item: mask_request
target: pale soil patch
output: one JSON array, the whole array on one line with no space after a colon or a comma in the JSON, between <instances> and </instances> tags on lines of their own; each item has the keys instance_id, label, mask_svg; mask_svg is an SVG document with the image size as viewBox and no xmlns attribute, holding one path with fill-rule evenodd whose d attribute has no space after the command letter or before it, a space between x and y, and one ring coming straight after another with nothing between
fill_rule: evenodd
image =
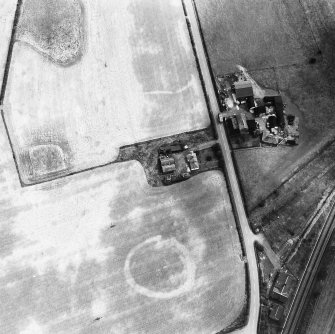
<instances>
[{"instance_id":1,"label":"pale soil patch","mask_svg":"<svg viewBox=\"0 0 335 334\"><path fill-rule=\"evenodd\" d=\"M14 47L13 56L5 100L5 115L22 179L27 183L33 183L43 179L39 172L34 171L30 163L29 150L32 146L49 144L58 145L64 155L64 161L59 161L57 165L67 165L62 171L57 171L58 175L78 171L110 162L116 159L120 146L207 127L209 123L208 113L190 41L182 6L180 1L148 0L142 1L132 0L120 1L116 0L92 1L82 1L85 26L85 47L80 61L71 66L64 67L57 65L28 45L29 34L20 33L24 38L24 42L17 41ZM44 179L54 178L53 174L44 173ZM40 26L46 29L42 24L36 24L34 32ZM37 43L32 37L31 44ZM40 18L37 11L36 20Z\"/></svg>"},{"instance_id":2,"label":"pale soil patch","mask_svg":"<svg viewBox=\"0 0 335 334\"><path fill-rule=\"evenodd\" d=\"M84 17L79 0L24 0L21 12L21 16L17 35L17 39L26 43L34 48L42 54L47 56L55 62L64 66L69 65L77 61L82 54L82 50L84 46Z\"/></svg>"},{"instance_id":3,"label":"pale soil patch","mask_svg":"<svg viewBox=\"0 0 335 334\"><path fill-rule=\"evenodd\" d=\"M15 13L17 1L15 0L0 0L0 32L1 30L0 37L0 85L2 84L3 76L6 62L7 58L8 48L11 36L12 31L12 27Z\"/></svg>"},{"instance_id":4,"label":"pale soil patch","mask_svg":"<svg viewBox=\"0 0 335 334\"><path fill-rule=\"evenodd\" d=\"M242 252L223 174L218 171L201 174L185 182L168 187L152 188L147 184L143 169L138 162L119 163L93 171L82 173L36 186L21 188L18 182L8 143L2 126L0 144L2 154L0 162L0 220L1 232L0 257L0 295L2 312L0 312L0 331L8 334L33 331L37 333L176 333L215 333L232 323L240 314L246 302L246 281L244 264L240 259Z\"/></svg>"}]
</instances>

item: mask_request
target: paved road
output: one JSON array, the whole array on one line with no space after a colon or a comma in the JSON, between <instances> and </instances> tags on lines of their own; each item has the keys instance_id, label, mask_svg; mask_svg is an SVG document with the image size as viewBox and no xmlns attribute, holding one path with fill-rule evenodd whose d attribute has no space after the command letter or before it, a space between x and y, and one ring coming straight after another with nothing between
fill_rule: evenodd
<instances>
[{"instance_id":1,"label":"paved road","mask_svg":"<svg viewBox=\"0 0 335 334\"><path fill-rule=\"evenodd\" d=\"M335 227L335 207L334 205L331 211L323 228L315 246L314 247L313 252L308 262L300 281L290 308L289 313L286 319L283 327L282 334L288 334L295 333L301 314L316 274L319 267L320 262L322 258L327 245Z\"/></svg>"},{"instance_id":2,"label":"paved road","mask_svg":"<svg viewBox=\"0 0 335 334\"><path fill-rule=\"evenodd\" d=\"M247 325L243 328L234 332L235 333L256 334L258 322L260 303L259 285L257 263L254 247L255 236L250 228L245 211L238 181L236 174L228 141L224 127L216 121L214 121L218 134L218 140L222 148L228 178L228 182L231 190L231 200L236 212L237 219L241 229L244 246L248 261L250 284L250 294L249 305L250 311ZM196 11L193 0L184 0L187 17L189 21L197 54L200 67L208 96L211 109L215 120L217 120L217 116L220 111L215 92L203 43Z\"/></svg>"}]
</instances>

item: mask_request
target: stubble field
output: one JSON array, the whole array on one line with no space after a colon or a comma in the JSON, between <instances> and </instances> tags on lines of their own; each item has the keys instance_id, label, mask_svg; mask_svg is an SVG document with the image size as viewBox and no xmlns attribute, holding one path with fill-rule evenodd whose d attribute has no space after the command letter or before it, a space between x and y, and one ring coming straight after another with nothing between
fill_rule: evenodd
<instances>
[{"instance_id":1,"label":"stubble field","mask_svg":"<svg viewBox=\"0 0 335 334\"><path fill-rule=\"evenodd\" d=\"M0 131L1 160L0 263L0 297L1 301L0 332L11 334L22 333L116 333L215 333L232 323L243 311L246 301L246 282L244 262L240 258L242 252L223 174L218 171L201 174L185 182L168 187L152 188L147 184L143 169L138 162L120 163L35 186L20 188L9 146L2 125Z\"/></svg>"},{"instance_id":2,"label":"stubble field","mask_svg":"<svg viewBox=\"0 0 335 334\"><path fill-rule=\"evenodd\" d=\"M76 0L49 1L24 0L22 7L10 70L4 105L5 117L23 182L29 184L108 163L116 159L120 146L207 127L209 123L208 113L183 12L181 1L146 0L106 1L93 2L85 0L80 2Z\"/></svg>"}]
</instances>

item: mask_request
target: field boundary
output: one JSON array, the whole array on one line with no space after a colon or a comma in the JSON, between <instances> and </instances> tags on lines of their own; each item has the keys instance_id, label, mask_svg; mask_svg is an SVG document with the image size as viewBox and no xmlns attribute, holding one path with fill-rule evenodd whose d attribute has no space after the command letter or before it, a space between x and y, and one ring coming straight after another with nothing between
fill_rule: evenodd
<instances>
[{"instance_id":1,"label":"field boundary","mask_svg":"<svg viewBox=\"0 0 335 334\"><path fill-rule=\"evenodd\" d=\"M23 185L23 183L19 170L18 162L15 154L13 145L5 118L3 107L3 103L5 96L10 68L11 64L13 50L15 42L17 27L21 11L23 0L17 0L17 3L13 22L11 36L8 48L7 56L5 66L2 84L0 94L0 107L1 117L4 124L5 129L11 150L15 166L21 186Z\"/></svg>"}]
</instances>

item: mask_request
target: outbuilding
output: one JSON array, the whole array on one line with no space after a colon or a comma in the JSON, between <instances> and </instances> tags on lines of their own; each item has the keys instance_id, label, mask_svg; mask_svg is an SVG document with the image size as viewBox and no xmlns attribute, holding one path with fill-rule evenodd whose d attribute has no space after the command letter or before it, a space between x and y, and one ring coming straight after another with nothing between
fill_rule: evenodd
<instances>
[{"instance_id":1,"label":"outbuilding","mask_svg":"<svg viewBox=\"0 0 335 334\"><path fill-rule=\"evenodd\" d=\"M234 83L234 88L237 100L238 99L246 99L254 96L253 91L252 85L250 81L246 79L244 80L240 80Z\"/></svg>"},{"instance_id":2,"label":"outbuilding","mask_svg":"<svg viewBox=\"0 0 335 334\"><path fill-rule=\"evenodd\" d=\"M274 303L271 308L270 311L269 318L273 320L278 322L282 320L284 313L284 308L283 306L276 303Z\"/></svg>"},{"instance_id":3,"label":"outbuilding","mask_svg":"<svg viewBox=\"0 0 335 334\"><path fill-rule=\"evenodd\" d=\"M192 151L188 154L187 154L186 158L190 166L191 171L194 171L199 170L200 167L199 164L196 153Z\"/></svg>"}]
</instances>

